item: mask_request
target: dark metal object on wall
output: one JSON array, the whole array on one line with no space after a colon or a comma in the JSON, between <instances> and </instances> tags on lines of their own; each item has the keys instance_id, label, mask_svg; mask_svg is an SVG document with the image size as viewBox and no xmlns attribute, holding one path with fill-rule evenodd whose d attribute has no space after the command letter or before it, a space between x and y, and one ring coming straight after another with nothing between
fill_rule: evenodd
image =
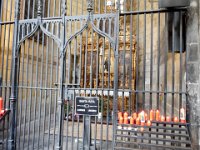
<instances>
[{"instance_id":1,"label":"dark metal object on wall","mask_svg":"<svg viewBox=\"0 0 200 150\"><path fill-rule=\"evenodd\" d=\"M167 38L168 44L168 48L169 52L173 52L172 51L176 52L180 52L180 48L183 51L185 51L186 45L185 43L186 39L185 33L186 29L185 24L186 24L185 19L185 15L183 13L179 12L169 12L168 15L168 23L167 21L168 27L168 40Z\"/></svg>"},{"instance_id":2,"label":"dark metal object on wall","mask_svg":"<svg viewBox=\"0 0 200 150\"><path fill-rule=\"evenodd\" d=\"M162 8L166 8L181 7L185 7L190 5L190 0L159 0L159 7Z\"/></svg>"}]
</instances>

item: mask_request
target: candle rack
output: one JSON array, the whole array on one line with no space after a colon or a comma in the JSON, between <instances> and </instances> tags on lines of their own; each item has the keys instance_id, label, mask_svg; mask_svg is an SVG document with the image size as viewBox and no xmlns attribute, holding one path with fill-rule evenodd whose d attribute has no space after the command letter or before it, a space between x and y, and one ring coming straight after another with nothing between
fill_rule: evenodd
<instances>
[{"instance_id":1,"label":"candle rack","mask_svg":"<svg viewBox=\"0 0 200 150\"><path fill-rule=\"evenodd\" d=\"M117 128L115 136L115 149L126 150L132 150L138 148L138 149L142 148L151 149L152 147L156 148L160 148L170 150L168 149L181 150L192 150L191 146L191 142L189 130L189 124L187 123L162 122L161 122L153 121L151 126L129 125L131 124L117 124Z\"/></svg>"}]
</instances>

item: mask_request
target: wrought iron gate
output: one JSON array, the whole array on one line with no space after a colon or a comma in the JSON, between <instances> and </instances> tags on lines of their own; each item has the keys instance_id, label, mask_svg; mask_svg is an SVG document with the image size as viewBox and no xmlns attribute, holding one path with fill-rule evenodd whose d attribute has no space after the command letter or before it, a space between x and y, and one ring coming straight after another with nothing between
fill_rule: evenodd
<instances>
[{"instance_id":1,"label":"wrought iron gate","mask_svg":"<svg viewBox=\"0 0 200 150\"><path fill-rule=\"evenodd\" d=\"M2 58L1 65L1 72L3 79L1 87L1 95L4 99L5 107L11 110L9 115L3 119L2 142L1 149L81 149L90 147L96 149L117 149L115 140L131 141L130 137L116 137L118 124L117 111L131 113L145 110L148 114L151 109L160 109L164 116L170 115L173 119L176 116L180 118L180 108L186 108L186 102L187 98L185 77L186 49L184 43L184 17L185 8L171 10L167 9L159 9L157 1L147 0L71 0L18 0L14 3L10 0L0 2L1 10L1 54ZM75 113L75 100L76 96L91 97L99 97L99 115L87 117ZM124 149L136 148L125 142ZM155 137L153 145L159 144L159 136ZM10 53L8 45L12 45L12 54ZM178 139L189 139L184 135ZM151 145L152 141L148 140L145 144ZM170 140L166 138L171 133L164 137L164 141ZM166 146L166 141L160 145ZM8 73L12 80L8 80ZM169 146L174 145L172 140ZM8 11L3 12L3 8Z\"/></svg>"}]
</instances>

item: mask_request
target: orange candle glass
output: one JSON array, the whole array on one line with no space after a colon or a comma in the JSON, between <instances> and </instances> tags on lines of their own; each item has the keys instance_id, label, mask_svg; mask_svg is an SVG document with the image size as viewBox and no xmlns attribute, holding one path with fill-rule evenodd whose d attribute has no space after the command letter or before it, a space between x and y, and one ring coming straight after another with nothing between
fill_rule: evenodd
<instances>
[{"instance_id":1,"label":"orange candle glass","mask_svg":"<svg viewBox=\"0 0 200 150\"><path fill-rule=\"evenodd\" d=\"M136 120L136 125L140 125L140 121L139 116Z\"/></svg>"},{"instance_id":2,"label":"orange candle glass","mask_svg":"<svg viewBox=\"0 0 200 150\"><path fill-rule=\"evenodd\" d=\"M161 116L161 122L165 122L165 117L163 116Z\"/></svg>"},{"instance_id":3,"label":"orange candle glass","mask_svg":"<svg viewBox=\"0 0 200 150\"><path fill-rule=\"evenodd\" d=\"M178 118L176 117L174 117L174 122L177 123L178 122Z\"/></svg>"},{"instance_id":4,"label":"orange candle glass","mask_svg":"<svg viewBox=\"0 0 200 150\"><path fill-rule=\"evenodd\" d=\"M128 113L126 112L124 112L124 118L128 118Z\"/></svg>"},{"instance_id":5,"label":"orange candle glass","mask_svg":"<svg viewBox=\"0 0 200 150\"><path fill-rule=\"evenodd\" d=\"M160 111L158 110L156 110L156 121L160 121Z\"/></svg>"},{"instance_id":6,"label":"orange candle glass","mask_svg":"<svg viewBox=\"0 0 200 150\"><path fill-rule=\"evenodd\" d=\"M134 118L131 117L130 120L130 124L133 125L134 123Z\"/></svg>"},{"instance_id":7,"label":"orange candle glass","mask_svg":"<svg viewBox=\"0 0 200 150\"><path fill-rule=\"evenodd\" d=\"M128 118L124 118L124 124L128 124Z\"/></svg>"},{"instance_id":8,"label":"orange candle glass","mask_svg":"<svg viewBox=\"0 0 200 150\"><path fill-rule=\"evenodd\" d=\"M0 113L1 111L2 109L3 111L3 99L4 98L0 97Z\"/></svg>"},{"instance_id":9,"label":"orange candle glass","mask_svg":"<svg viewBox=\"0 0 200 150\"><path fill-rule=\"evenodd\" d=\"M133 115L132 116L135 121L137 118L137 113L133 113Z\"/></svg>"},{"instance_id":10,"label":"orange candle glass","mask_svg":"<svg viewBox=\"0 0 200 150\"><path fill-rule=\"evenodd\" d=\"M153 121L154 119L155 112L156 111L152 110L150 112L150 121Z\"/></svg>"},{"instance_id":11,"label":"orange candle glass","mask_svg":"<svg viewBox=\"0 0 200 150\"><path fill-rule=\"evenodd\" d=\"M123 117L120 117L119 120L119 124L123 124Z\"/></svg>"},{"instance_id":12,"label":"orange candle glass","mask_svg":"<svg viewBox=\"0 0 200 150\"><path fill-rule=\"evenodd\" d=\"M145 121L148 120L148 116L146 112L145 115Z\"/></svg>"},{"instance_id":13,"label":"orange candle glass","mask_svg":"<svg viewBox=\"0 0 200 150\"><path fill-rule=\"evenodd\" d=\"M122 118L122 112L118 112L118 118L119 120L121 116Z\"/></svg>"}]
</instances>

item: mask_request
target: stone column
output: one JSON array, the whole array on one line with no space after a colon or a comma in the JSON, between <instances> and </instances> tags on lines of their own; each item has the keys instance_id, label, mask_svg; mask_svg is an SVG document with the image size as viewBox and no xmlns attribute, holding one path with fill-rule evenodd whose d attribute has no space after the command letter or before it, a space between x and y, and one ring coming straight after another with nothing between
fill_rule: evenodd
<instances>
[{"instance_id":1,"label":"stone column","mask_svg":"<svg viewBox=\"0 0 200 150\"><path fill-rule=\"evenodd\" d=\"M200 150L200 99L200 50L199 46L200 42L199 35L200 35L199 28L199 17L200 19L199 12L199 2L200 0L191 0L190 8L189 9L187 15L187 44L187 61L186 65L187 69L186 73L187 79L187 87L188 97L187 101L188 109L188 117L189 121L191 124L191 134L192 140L193 150Z\"/></svg>"}]
</instances>

